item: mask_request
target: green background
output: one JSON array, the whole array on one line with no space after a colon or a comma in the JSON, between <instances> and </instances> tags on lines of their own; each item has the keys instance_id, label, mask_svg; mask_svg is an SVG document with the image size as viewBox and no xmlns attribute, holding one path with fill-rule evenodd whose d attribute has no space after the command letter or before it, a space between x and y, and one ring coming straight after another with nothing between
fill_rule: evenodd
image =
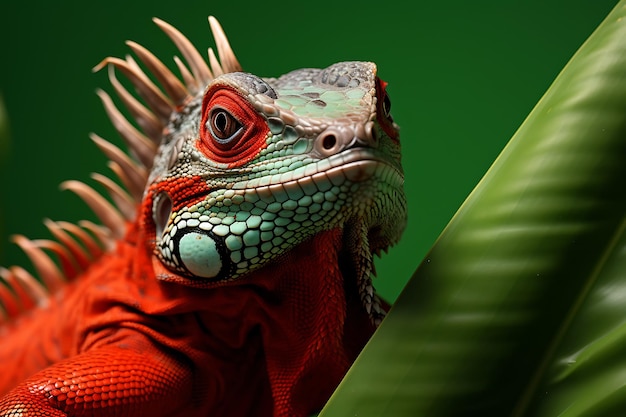
<instances>
[{"instance_id":1,"label":"green background","mask_svg":"<svg viewBox=\"0 0 626 417\"><path fill-rule=\"evenodd\" d=\"M10 234L21 233L34 238L50 236L41 223L42 218L74 221L94 217L74 194L58 192L57 184L68 179L88 180L91 171L108 173L104 158L87 137L91 130L120 144L93 90L101 86L110 91L105 73L91 74L91 68L107 55L122 56L129 52L123 41L131 38L149 48L169 64L175 49L149 18L157 16L179 27L201 50L213 45L205 16L214 14L221 22L244 69L261 76L275 76L300 67L322 67L341 60L371 60L378 64L380 77L388 82L394 117L400 125L409 209L409 223L402 241L377 263L379 292L393 301L453 214L578 47L616 4L614 0L538 1L486 1L408 2L403 0L344 2L322 0L308 3L243 1L234 2L142 1L73 2L51 3L41 1L3 4L0 19L1 51L0 86L10 121L11 142L0 164L1 199L0 204L0 265L24 264L24 255L6 240Z\"/></svg>"}]
</instances>

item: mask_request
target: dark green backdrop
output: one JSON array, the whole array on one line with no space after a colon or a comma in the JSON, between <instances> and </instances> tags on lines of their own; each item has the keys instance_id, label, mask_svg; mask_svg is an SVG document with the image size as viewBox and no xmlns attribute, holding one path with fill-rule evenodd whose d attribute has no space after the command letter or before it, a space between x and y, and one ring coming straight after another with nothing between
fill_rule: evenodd
<instances>
[{"instance_id":1,"label":"dark green backdrop","mask_svg":"<svg viewBox=\"0 0 626 417\"><path fill-rule=\"evenodd\" d=\"M212 44L205 16L213 14L221 21L244 68L261 76L275 76L299 67L322 67L340 60L370 60L378 63L380 76L388 82L394 117L401 126L410 220L402 242L377 264L379 292L393 300L453 214L566 62L615 4L614 0L573 0L408 2L404 0L343 2L325 0L300 3L283 1L265 2L255 1L209 2L141 0L111 2L25 2L3 5L0 17L1 50L0 87L9 116L12 140L0 163L1 198L0 211L0 265L24 263L24 256L6 240L10 234L23 233L30 237L49 237L40 221L46 216L55 220L75 220L94 217L72 193L60 193L56 185L66 179L87 179L91 171L108 172L104 158L87 137L91 130L119 143L93 91L98 87L109 88L105 73L92 74L90 69L106 55L121 56L129 51L123 41L130 38L152 49L168 63L175 50L149 18L156 15L183 31L201 50Z\"/></svg>"}]
</instances>

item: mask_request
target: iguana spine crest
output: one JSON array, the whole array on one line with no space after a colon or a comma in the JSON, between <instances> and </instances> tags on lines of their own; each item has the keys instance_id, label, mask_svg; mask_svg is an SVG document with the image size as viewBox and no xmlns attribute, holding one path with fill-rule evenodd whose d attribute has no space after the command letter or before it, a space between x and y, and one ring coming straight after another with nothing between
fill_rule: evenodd
<instances>
[{"instance_id":1,"label":"iguana spine crest","mask_svg":"<svg viewBox=\"0 0 626 417\"><path fill-rule=\"evenodd\" d=\"M138 130L119 110L108 93L99 89L97 93L111 122L129 149L129 155L109 141L94 133L90 134L90 138L109 160L108 165L123 187L107 176L96 172L91 177L105 189L110 201L92 187L80 181L71 180L61 183L61 189L73 191L90 207L103 225L84 220L74 223L47 219L43 222L55 239L30 239L18 234L11 239L26 253L39 279L20 266L0 267L0 325L37 306L46 306L50 296L76 277L105 252L113 248L116 241L124 236L127 224L135 219L137 206L141 201L155 155L166 125L172 114L180 110L186 102L196 96L202 88L219 75L243 70L240 65L220 24L212 15L208 20L217 48L219 59L212 48L208 48L208 63L186 37L171 25L157 18L152 20L175 44L187 65L176 55L174 61L181 75L180 79L150 51L136 42L127 41L129 47L161 85L162 89L155 85L135 60L129 54L125 58L107 57L95 67L94 72L108 67L108 76L113 89L142 131ZM125 75L146 105L128 91L117 79L115 69Z\"/></svg>"}]
</instances>

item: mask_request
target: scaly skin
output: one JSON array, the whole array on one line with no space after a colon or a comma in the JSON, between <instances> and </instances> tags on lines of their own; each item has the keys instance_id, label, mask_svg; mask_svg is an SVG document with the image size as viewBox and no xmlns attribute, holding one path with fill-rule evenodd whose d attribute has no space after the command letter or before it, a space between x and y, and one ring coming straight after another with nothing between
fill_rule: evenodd
<instances>
[{"instance_id":1,"label":"scaly skin","mask_svg":"<svg viewBox=\"0 0 626 417\"><path fill-rule=\"evenodd\" d=\"M162 120L158 143L145 188L134 213L121 220L81 186L71 185L120 236L111 248L38 306L1 326L0 416L263 416L304 417L322 407L385 313L371 287L372 256L398 241L406 216L397 128L390 117L384 83L377 78L375 64L358 62L339 63L323 70L298 70L273 80L242 73L222 42L218 44L223 65L212 64L213 74L200 82L203 70L192 60L193 80L187 77L185 90L172 80L163 82L172 104L168 115L137 72L121 60L105 60L127 75L149 104L153 113L140 115L131 103L131 111L145 131L156 131L150 120ZM138 139L111 105L108 95L100 94L121 136ZM65 266L80 264L80 250L70 244ZM132 48L159 77L165 74L133 43ZM4 279L15 280L24 274L15 269L4 271ZM130 146L139 159L147 160L140 142ZM35 243L20 243L29 253L37 252ZM26 288L38 288L28 278ZM31 256L41 268L40 255Z\"/></svg>"}]
</instances>

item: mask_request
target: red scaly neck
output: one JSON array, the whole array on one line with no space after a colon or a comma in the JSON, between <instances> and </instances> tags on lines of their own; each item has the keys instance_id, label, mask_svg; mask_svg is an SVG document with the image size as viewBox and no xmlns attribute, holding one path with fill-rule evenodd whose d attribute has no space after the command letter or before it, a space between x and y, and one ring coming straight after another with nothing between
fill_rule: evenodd
<instances>
[{"instance_id":1,"label":"red scaly neck","mask_svg":"<svg viewBox=\"0 0 626 417\"><path fill-rule=\"evenodd\" d=\"M203 338L179 339L174 341L166 334L160 342L175 349L184 351L200 367L208 361L204 358L207 348L220 357L230 357L258 355L258 348L264 352L264 363L249 372L266 372L266 376L251 378L267 381L273 397L276 416L304 416L320 408L326 401L374 330L358 296L355 279L342 271L343 243L343 231L338 229L323 232L294 248L278 260L236 281L223 283L210 288L194 288L174 283L162 282L155 278L153 255L144 245L135 246L132 236L143 239L131 229L128 234L131 245L140 251L135 256L135 281L142 287L140 291L144 294L141 310L150 315L176 317L189 313L201 318L202 325L211 335L210 347ZM259 343L250 343L251 337L260 337ZM248 352L252 345L255 352Z\"/></svg>"}]
</instances>

